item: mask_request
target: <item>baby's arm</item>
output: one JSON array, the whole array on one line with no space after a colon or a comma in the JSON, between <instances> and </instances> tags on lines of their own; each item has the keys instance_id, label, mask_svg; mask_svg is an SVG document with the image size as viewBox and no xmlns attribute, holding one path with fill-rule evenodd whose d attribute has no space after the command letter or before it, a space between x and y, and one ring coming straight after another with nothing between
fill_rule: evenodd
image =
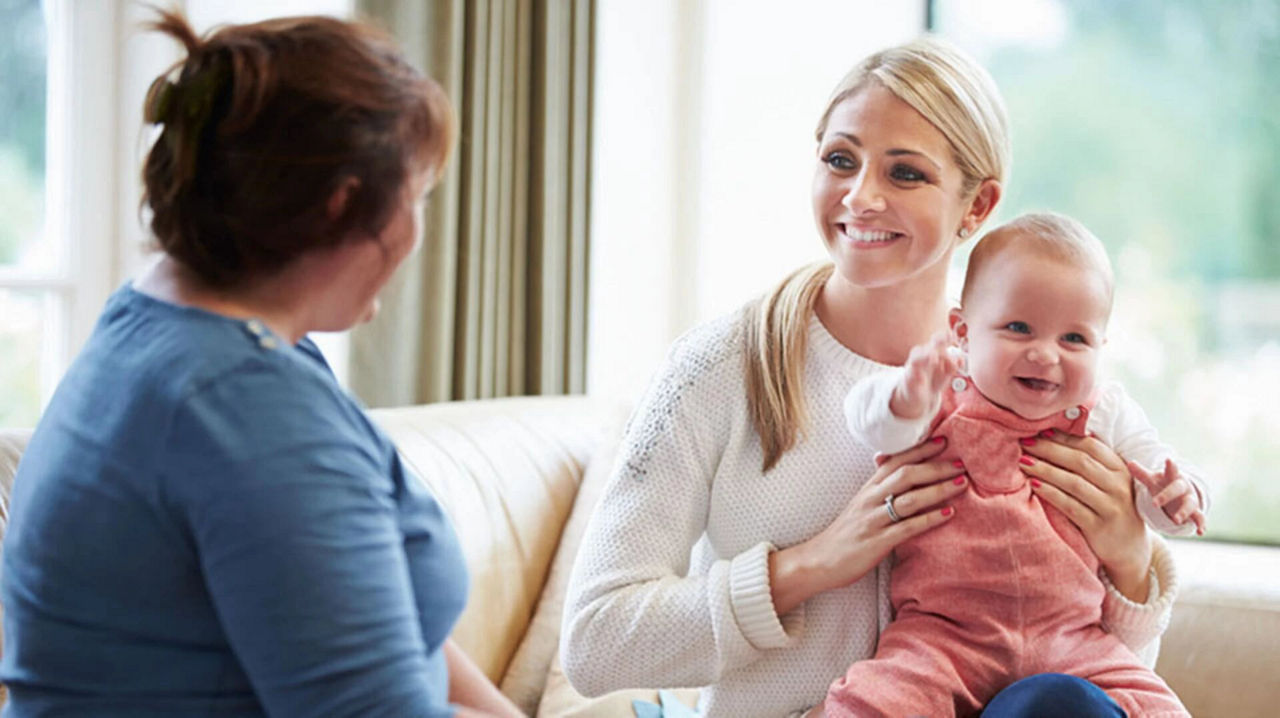
<instances>
[{"instance_id":1,"label":"baby's arm","mask_svg":"<svg viewBox=\"0 0 1280 718\"><path fill-rule=\"evenodd\" d=\"M890 410L895 417L902 419L916 419L936 412L941 394L947 382L956 372L958 365L946 333L938 332L928 342L917 346L911 350L902 375L890 400Z\"/></svg>"},{"instance_id":2,"label":"baby's arm","mask_svg":"<svg viewBox=\"0 0 1280 718\"><path fill-rule=\"evenodd\" d=\"M857 438L882 453L897 453L915 445L925 438L941 401L941 392L957 367L957 361L947 350L946 334L940 333L928 342L913 348L904 367L872 376L856 383L845 398L844 409L848 429Z\"/></svg>"},{"instance_id":3,"label":"baby's arm","mask_svg":"<svg viewBox=\"0 0 1280 718\"><path fill-rule=\"evenodd\" d=\"M1184 525L1189 521L1196 526L1196 535L1203 535L1205 530L1205 516L1201 506L1199 493L1190 480L1182 475L1174 461L1166 457L1163 470L1153 471L1132 460L1127 461L1128 468L1138 482L1144 485L1152 496L1152 503L1163 510L1166 515L1177 524Z\"/></svg>"},{"instance_id":4,"label":"baby's arm","mask_svg":"<svg viewBox=\"0 0 1280 718\"><path fill-rule=\"evenodd\" d=\"M1102 390L1094 414L1090 429L1125 459L1135 480L1135 499L1138 510L1152 527L1167 535L1185 535L1203 531L1210 503L1206 483L1196 468L1177 456L1172 447L1162 441L1143 410L1117 383L1111 382Z\"/></svg>"}]
</instances>

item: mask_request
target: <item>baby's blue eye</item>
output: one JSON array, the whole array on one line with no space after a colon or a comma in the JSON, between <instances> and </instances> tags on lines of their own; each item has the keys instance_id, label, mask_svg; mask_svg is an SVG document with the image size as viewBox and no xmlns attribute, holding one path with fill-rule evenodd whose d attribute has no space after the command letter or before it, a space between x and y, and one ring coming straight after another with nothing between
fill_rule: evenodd
<instances>
[{"instance_id":1,"label":"baby's blue eye","mask_svg":"<svg viewBox=\"0 0 1280 718\"><path fill-rule=\"evenodd\" d=\"M1088 339L1081 334L1073 332L1064 335L1063 340L1070 343L1088 344Z\"/></svg>"},{"instance_id":2,"label":"baby's blue eye","mask_svg":"<svg viewBox=\"0 0 1280 718\"><path fill-rule=\"evenodd\" d=\"M1030 333L1030 328L1027 323L1020 321L1013 321L1006 324L1004 329L1018 333Z\"/></svg>"}]
</instances>

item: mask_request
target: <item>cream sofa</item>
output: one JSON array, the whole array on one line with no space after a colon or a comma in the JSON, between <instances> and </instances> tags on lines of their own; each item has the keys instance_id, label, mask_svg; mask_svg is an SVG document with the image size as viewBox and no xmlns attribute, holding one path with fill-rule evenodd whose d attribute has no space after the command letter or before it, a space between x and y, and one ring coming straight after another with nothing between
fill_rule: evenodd
<instances>
[{"instance_id":1,"label":"cream sofa","mask_svg":"<svg viewBox=\"0 0 1280 718\"><path fill-rule=\"evenodd\" d=\"M564 588L578 539L611 466L614 445L625 416L619 407L580 396L467 402L373 411L372 415L394 440L407 464L428 483L454 519L471 573L471 597L454 635L489 677L531 714L553 717L631 715L631 697L656 698L654 691L612 695L595 701L581 698L566 683L555 658ZM1182 590L1157 668L1198 718L1269 718L1280 715L1280 595L1272 587L1280 578L1275 575L1232 588L1201 581L1184 567ZM8 490L28 432L0 431L0 521L7 522ZM1261 560L1277 565L1277 549L1244 549L1247 567ZM1220 562L1202 551L1192 563L1206 566ZM676 695L691 705L697 693L685 690Z\"/></svg>"}]
</instances>

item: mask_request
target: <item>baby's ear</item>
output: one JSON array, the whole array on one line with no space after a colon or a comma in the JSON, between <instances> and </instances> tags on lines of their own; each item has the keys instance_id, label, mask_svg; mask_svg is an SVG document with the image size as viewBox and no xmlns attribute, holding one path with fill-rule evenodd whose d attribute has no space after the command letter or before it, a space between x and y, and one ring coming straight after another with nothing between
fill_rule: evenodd
<instances>
[{"instance_id":1,"label":"baby's ear","mask_svg":"<svg viewBox=\"0 0 1280 718\"><path fill-rule=\"evenodd\" d=\"M967 327L961 310L957 308L952 308L949 313L949 323L953 342L962 348L967 348Z\"/></svg>"}]
</instances>

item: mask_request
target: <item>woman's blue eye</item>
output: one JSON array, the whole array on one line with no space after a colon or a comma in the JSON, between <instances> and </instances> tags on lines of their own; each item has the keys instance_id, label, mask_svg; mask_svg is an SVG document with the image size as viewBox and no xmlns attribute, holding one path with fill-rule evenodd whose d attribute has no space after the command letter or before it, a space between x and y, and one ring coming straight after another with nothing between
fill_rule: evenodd
<instances>
[{"instance_id":1,"label":"woman's blue eye","mask_svg":"<svg viewBox=\"0 0 1280 718\"><path fill-rule=\"evenodd\" d=\"M925 180L926 176L919 171L911 167L903 165L899 165L894 167L891 173L892 178L899 181L910 182L920 182Z\"/></svg>"},{"instance_id":2,"label":"woman's blue eye","mask_svg":"<svg viewBox=\"0 0 1280 718\"><path fill-rule=\"evenodd\" d=\"M1013 321L1006 324L1004 328L1017 333L1030 333L1030 328L1027 323L1020 321Z\"/></svg>"},{"instance_id":3,"label":"woman's blue eye","mask_svg":"<svg viewBox=\"0 0 1280 718\"><path fill-rule=\"evenodd\" d=\"M1081 334L1073 332L1064 335L1063 340L1069 343L1074 343L1087 344L1088 342L1087 338Z\"/></svg>"},{"instance_id":4,"label":"woman's blue eye","mask_svg":"<svg viewBox=\"0 0 1280 718\"><path fill-rule=\"evenodd\" d=\"M823 162L834 169L845 170L851 170L856 168L856 163L849 157L843 153L833 152L823 157Z\"/></svg>"}]
</instances>

